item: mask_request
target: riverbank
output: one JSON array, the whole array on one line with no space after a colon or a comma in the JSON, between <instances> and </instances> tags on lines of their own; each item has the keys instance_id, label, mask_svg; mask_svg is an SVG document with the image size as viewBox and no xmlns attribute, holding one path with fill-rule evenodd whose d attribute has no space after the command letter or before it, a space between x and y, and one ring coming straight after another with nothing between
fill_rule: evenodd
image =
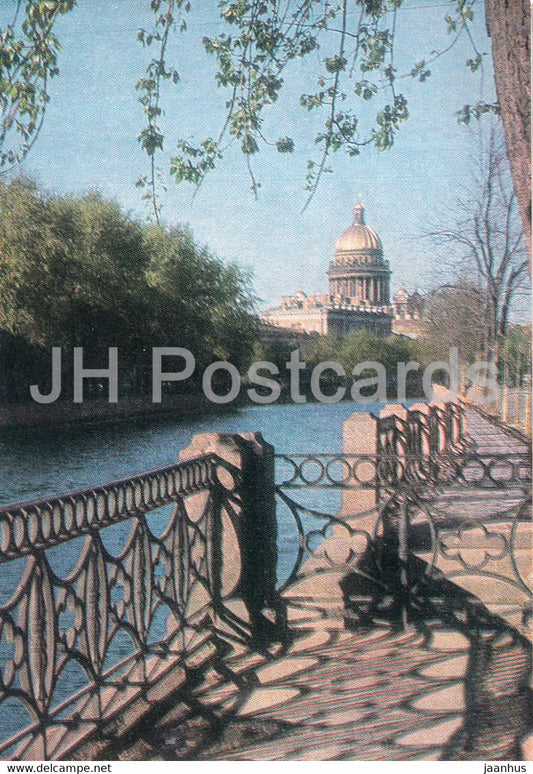
<instances>
[{"instance_id":1,"label":"riverbank","mask_svg":"<svg viewBox=\"0 0 533 774\"><path fill-rule=\"evenodd\" d=\"M78 403L67 401L59 401L49 404L29 403L0 406L0 430L28 431L35 429L60 428L64 429L80 427L88 428L124 422L133 419L183 419L201 416L223 414L245 408L264 408L249 399L244 390L238 398L226 404L214 403L201 394L193 393L171 396L163 394L161 403L153 403L149 396L121 397L117 403L111 403L106 399L93 399ZM296 405L288 395L283 395L274 403L280 406ZM324 404L307 394L305 403L319 406ZM334 405L357 405L347 397ZM411 397L402 403L406 405L422 398ZM378 403L368 402L369 411Z\"/></svg>"},{"instance_id":2,"label":"riverbank","mask_svg":"<svg viewBox=\"0 0 533 774\"><path fill-rule=\"evenodd\" d=\"M0 407L0 429L21 430L36 428L57 427L90 426L127 421L136 418L182 418L198 416L208 412L219 411L221 407L209 402L202 394L185 394L172 396L163 396L161 403L153 403L149 397L123 397L116 403L111 403L104 399L95 399L77 403L64 401L47 404L31 403L10 405Z\"/></svg>"}]
</instances>

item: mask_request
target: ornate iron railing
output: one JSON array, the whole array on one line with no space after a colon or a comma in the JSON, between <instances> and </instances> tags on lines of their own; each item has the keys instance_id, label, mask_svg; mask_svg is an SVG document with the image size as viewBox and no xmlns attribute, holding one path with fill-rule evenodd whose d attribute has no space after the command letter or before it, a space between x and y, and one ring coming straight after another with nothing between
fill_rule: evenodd
<instances>
[{"instance_id":1,"label":"ornate iron railing","mask_svg":"<svg viewBox=\"0 0 533 774\"><path fill-rule=\"evenodd\" d=\"M277 454L277 485L286 488L353 489L353 488L387 490L401 488L402 484L410 487L425 488L429 485L442 486L457 483L493 488L507 488L511 485L531 487L531 458L526 453L492 454L479 455L473 451L455 454L390 456L383 454L374 455L336 454Z\"/></svg>"},{"instance_id":2,"label":"ornate iron railing","mask_svg":"<svg viewBox=\"0 0 533 774\"><path fill-rule=\"evenodd\" d=\"M155 686L161 665L177 664L206 641L206 616L217 606L221 593L220 523L223 512L231 516L240 472L213 454L105 485L0 509L0 726L3 738L0 744L0 755L41 759L61 757L68 732L78 738L144 696L148 685Z\"/></svg>"},{"instance_id":3,"label":"ornate iron railing","mask_svg":"<svg viewBox=\"0 0 533 774\"><path fill-rule=\"evenodd\" d=\"M379 418L377 424L377 452L385 457L422 456L434 456L464 452L473 449L473 442L466 432L465 423L465 408L463 403L427 404L423 408L404 409L404 417L397 414Z\"/></svg>"},{"instance_id":4,"label":"ornate iron railing","mask_svg":"<svg viewBox=\"0 0 533 774\"><path fill-rule=\"evenodd\" d=\"M520 629L525 624L533 593L528 575L531 546L531 462L527 454L478 455L465 433L462 408L437 406L412 410L377 421L376 454L277 455L273 471L273 449L258 436L201 436L198 443L205 455L121 481L0 509L0 755L18 758L61 758L104 725L131 717L185 680L187 660L216 646L221 631L249 646L279 633L284 623L283 595L294 593L311 579L311 593L330 576L338 585L353 573L364 580L363 600L350 596L351 609L367 616L369 609L383 611L386 598L407 617L422 584L436 578L452 580ZM242 619L235 612L242 600L247 612ZM226 601L239 596L239 605L231 607ZM277 551L274 498L277 502Z\"/></svg>"},{"instance_id":5,"label":"ornate iron railing","mask_svg":"<svg viewBox=\"0 0 533 774\"><path fill-rule=\"evenodd\" d=\"M403 595L405 601L428 578L441 578L458 584L511 622L522 632L530 614L533 593L529 575L531 554L531 459L526 453L481 455L471 452L427 456L404 454L400 456L373 455L278 455L276 459L278 510L288 514L294 526L292 539L285 521L284 541L292 545L292 555L286 558L279 584L281 592L297 593L297 587L318 574L354 572L368 580L377 589ZM387 421L387 433L394 423Z\"/></svg>"}]
</instances>

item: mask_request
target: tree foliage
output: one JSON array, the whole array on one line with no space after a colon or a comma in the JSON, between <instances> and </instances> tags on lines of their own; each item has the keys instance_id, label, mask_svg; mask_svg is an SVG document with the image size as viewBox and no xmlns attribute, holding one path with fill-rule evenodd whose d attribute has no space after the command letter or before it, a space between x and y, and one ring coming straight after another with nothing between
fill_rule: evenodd
<instances>
[{"instance_id":1,"label":"tree foliage","mask_svg":"<svg viewBox=\"0 0 533 774\"><path fill-rule=\"evenodd\" d=\"M260 351L256 351L256 360L266 360L275 364L278 369L285 396L289 396L289 375L286 367L292 351L297 348L300 350L300 358L306 365L299 378L302 391L309 398L313 397L310 386L311 373L317 365L332 362L341 366L346 376L342 376L330 369L325 369L320 379L323 393L333 395L340 386L346 387L348 395L354 380L353 375L354 367L369 361L380 364L384 368L387 397L395 400L398 392L398 364L417 360L423 368L431 362L431 358L427 359L424 351L419 359L421 352L417 342L394 334L384 339L376 337L372 332L362 329L342 337L328 336L310 336L308 340L296 345L286 341L276 341L262 346ZM416 397L422 395L421 372L412 372L408 374L406 384L408 397ZM356 379L376 379L376 372L374 368L365 368ZM375 391L375 387L369 387L369 398Z\"/></svg>"},{"instance_id":2,"label":"tree foliage","mask_svg":"<svg viewBox=\"0 0 533 774\"><path fill-rule=\"evenodd\" d=\"M153 314L151 325L151 339L156 346L173 346L177 340L195 354L200 367L215 359L230 361L240 369L246 364L255 340L255 331L252 319L253 301L250 277L233 263L225 264L211 255L207 248L200 248L195 244L190 231L177 229L166 230L153 225L145 231L150 260L146 275Z\"/></svg>"},{"instance_id":3,"label":"tree foliage","mask_svg":"<svg viewBox=\"0 0 533 774\"><path fill-rule=\"evenodd\" d=\"M82 197L58 197L45 195L30 181L20 178L8 183L0 182L0 284L3 300L0 310L0 333L2 337L3 374L16 371L21 375L19 388L10 389L16 399L27 398L27 382L50 372L50 347L63 347L64 384L72 377L72 347L83 347L85 368L105 368L108 347L119 346L122 383L133 392L144 389L150 367L152 346L181 346L191 350L200 368L217 359L227 359L244 368L250 356L254 340L253 303L249 279L235 264L226 264L195 244L190 231L142 225L95 192Z\"/></svg>"},{"instance_id":4,"label":"tree foliage","mask_svg":"<svg viewBox=\"0 0 533 774\"><path fill-rule=\"evenodd\" d=\"M404 0L337 0L333 3L322 0L222 0L218 3L222 32L202 38L203 49L215 62L214 76L217 85L226 92L226 112L217 135L195 141L188 137L177 140L177 153L170 158L170 171L177 182L187 181L198 187L233 142L238 143L247 163L254 193L259 185L254 176L251 160L263 144L272 145L279 153L293 153L296 141L292 136L269 137L265 128L266 111L276 103L295 62L313 57L314 80L300 97L300 106L315 117L316 133L314 138L317 154L307 162L306 188L311 199L328 167L329 156L343 149L350 156L357 156L363 147L372 145L381 150L390 148L401 125L409 116L407 100L399 85L406 76L424 82L431 74L431 64L444 52L434 50L427 59L419 58L406 73L399 70L394 57L397 20ZM162 81L179 82L179 73L168 64L169 34L172 28L186 29L190 4L177 0L157 0L151 4L156 14L154 29L140 31L139 38L143 45L155 47L157 52L138 85L148 124L141 134L141 142L152 162L151 176L144 181L154 188L154 155L163 148L163 134L160 126ZM476 47L468 27L476 0L452 0L444 21L450 36L448 51L464 33L472 43L472 56L466 63L472 72L482 67L482 56ZM364 121L362 105L375 102L372 122ZM493 110L496 106L483 103L483 109Z\"/></svg>"},{"instance_id":5,"label":"tree foliage","mask_svg":"<svg viewBox=\"0 0 533 774\"><path fill-rule=\"evenodd\" d=\"M451 0L444 22L451 38L444 51L434 51L426 58L415 58L410 69L401 73L394 58L397 20L405 0L281 0L220 0L218 7L220 32L202 37L202 48L213 61L215 83L226 92L226 112L216 136L194 139L182 137L176 141L177 151L170 158L170 173L177 182L187 181L197 186L222 157L231 143L238 142L250 172L253 191L257 191L251 160L265 142L285 154L294 151L296 139L288 134L275 137L266 136L265 113L276 103L290 75L290 65L312 58L314 75L307 91L299 95L302 108L316 117L315 156L308 160L306 185L310 198L314 193L333 153L343 150L353 157L367 144L382 149L390 148L401 125L408 117L407 100L399 85L404 77L425 81L431 74L432 63L464 34L472 43L472 53L466 64L473 71L482 67L482 56L475 46L469 27L477 0ZM58 16L72 9L76 0L18 0L16 17L1 33L4 38L4 56L0 68L0 96L4 94L5 112L0 142L0 162L16 162L28 149L48 101L47 82L57 71L59 44L53 33ZM146 117L138 138L150 161L150 173L139 179L159 216L156 200L157 156L164 148L162 93L165 84L180 84L179 62L174 64L173 34L186 31L191 4L188 0L148 0L153 17L152 29L139 29L137 39L150 55L149 63L137 82L137 91ZM20 153L12 149L14 125L26 141ZM373 120L364 121L361 106L374 102ZM20 59L35 64L35 69L23 69ZM21 100L16 97L20 88L26 96ZM484 103L478 110L495 108Z\"/></svg>"},{"instance_id":6,"label":"tree foliage","mask_svg":"<svg viewBox=\"0 0 533 774\"><path fill-rule=\"evenodd\" d=\"M390 148L410 109L400 85L406 76L424 82L430 77L434 61L466 36L473 50L465 64L472 73L483 69L483 57L473 39L470 23L483 2L492 45L494 70L499 104L488 103L481 97L477 105L465 105L459 116L464 121L501 109L515 189L518 198L527 245L531 248L530 181L530 10L528 0L450 0L444 21L450 37L447 45L425 57L414 51L413 64L406 72L400 72L395 56L399 15L404 12L405 0L218 0L219 32L202 37L202 46L214 64L214 80L226 94L226 110L219 132L204 138L181 137L174 141L177 150L168 157L170 175L178 182L188 181L197 187L225 154L230 144L238 143L248 166L254 193L258 188L251 161L265 142L284 154L293 152L296 142L288 127L278 136L268 136L265 118L287 83L291 65L312 58L314 80L300 97L301 107L315 118L315 155L307 161L306 188L311 199L333 154L342 150L354 157L368 144L381 149ZM48 83L58 72L58 56L61 46L55 32L59 17L73 9L77 0L13 0L13 17L0 31L0 174L19 162L30 150L40 130L49 98ZM174 65L173 34L185 31L192 3L188 0L145 0L153 16L152 28L138 30L137 39L150 55L148 65L137 81L137 92L145 114L145 123L138 138L149 159L150 171L138 179L159 221L156 157L163 152L165 138L162 125L164 85L180 83L179 63ZM371 123L364 121L367 103L374 105ZM432 35L428 35L428 46L431 51Z\"/></svg>"},{"instance_id":7,"label":"tree foliage","mask_svg":"<svg viewBox=\"0 0 533 774\"><path fill-rule=\"evenodd\" d=\"M33 0L24 5L22 0L14 2L14 13L8 24L0 30L0 167L6 169L17 165L30 150L40 130L49 98L49 80L58 74L58 55L62 46L53 31L59 16L71 10L75 4L75 0Z\"/></svg>"}]
</instances>

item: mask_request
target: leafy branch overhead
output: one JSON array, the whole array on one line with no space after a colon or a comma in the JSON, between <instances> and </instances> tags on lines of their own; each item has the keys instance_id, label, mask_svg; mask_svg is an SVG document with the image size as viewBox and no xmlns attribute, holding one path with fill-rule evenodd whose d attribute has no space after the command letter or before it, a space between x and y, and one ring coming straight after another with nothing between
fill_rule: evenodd
<instances>
[{"instance_id":1,"label":"leafy branch overhead","mask_svg":"<svg viewBox=\"0 0 533 774\"><path fill-rule=\"evenodd\" d=\"M50 79L59 73L57 62L61 46L54 32L54 27L60 15L72 10L76 0L32 0L22 10L22 1L17 0L11 20L0 31L0 170L5 171L21 162L31 148L39 133L49 98L48 87Z\"/></svg>"},{"instance_id":2,"label":"leafy branch overhead","mask_svg":"<svg viewBox=\"0 0 533 774\"><path fill-rule=\"evenodd\" d=\"M431 64L454 45L461 35L467 35L472 47L472 56L466 64L473 72L482 66L482 57L475 45L468 27L476 0L450 0L451 10L444 19L451 40L444 50L432 52L429 58L417 62L405 73L399 72L394 59L397 19L405 0L339 0L332 2L325 0L223 0L219 3L220 33L202 38L205 51L214 61L214 77L218 86L226 91L225 113L218 134L198 141L182 137L170 161L170 173L178 183L185 181L198 187L232 143L238 143L248 165L255 194L258 186L252 171L252 159L263 145L270 145L281 153L293 153L297 140L292 136L270 137L264 124L268 111L277 101L286 82L290 64L312 56L312 84L299 100L301 107L316 116L315 156L308 161L306 187L310 199L315 193L330 156L340 150L356 157L364 146L373 145L381 150L390 148L401 125L409 116L407 99L397 86L404 77L424 81L431 75ZM174 27L185 30L190 5L176 0L157 0L152 6L158 15L153 32L141 31L140 38L144 45L158 45L158 52L148 69L148 74L155 68L161 76L138 82L147 110L149 126L140 140L152 159L156 150L162 150L163 137L149 111L155 104L159 109L161 80L172 77L165 58L169 30ZM361 104L375 102L372 121Z\"/></svg>"},{"instance_id":3,"label":"leafy branch overhead","mask_svg":"<svg viewBox=\"0 0 533 774\"><path fill-rule=\"evenodd\" d=\"M252 159L266 143L285 155L294 151L298 139L287 133L271 138L264 123L269 109L275 105L287 81L290 64L313 57L309 88L298 97L301 107L316 117L315 156L307 162L306 188L310 199L314 194L332 154L342 150L356 157L364 146L372 145L383 151L391 147L402 123L409 117L407 101L399 86L404 77L424 82L431 74L431 63L454 45L461 35L466 35L472 44L472 55L466 64L473 72L482 66L482 56L476 48L469 29L476 0L449 0L450 11L443 19L451 39L445 49L416 62L406 73L399 72L394 59L398 16L407 0L221 0L218 5L220 32L202 38L203 51L213 60L215 83L226 92L225 111L217 135L196 140L186 136L173 141L176 150L167 157L169 173L177 181L199 186L233 142L239 145L249 170L254 193L259 185L253 176ZM49 98L48 81L58 73L59 42L53 31L59 16L73 9L76 0L17 0L13 19L0 33L0 104L1 110L0 169L19 163L29 151L39 131ZM155 160L164 150L165 138L162 124L164 91L167 85L180 85L180 71L170 62L181 55L175 36L186 31L192 3L181 0L147 0L153 19L152 29L139 29L136 39L149 52L149 61L135 88L146 119L138 139L148 158L151 170L137 182L152 202L157 219L156 186L159 171ZM463 110L463 121L494 106L482 104ZM362 105L375 104L371 121Z\"/></svg>"}]
</instances>

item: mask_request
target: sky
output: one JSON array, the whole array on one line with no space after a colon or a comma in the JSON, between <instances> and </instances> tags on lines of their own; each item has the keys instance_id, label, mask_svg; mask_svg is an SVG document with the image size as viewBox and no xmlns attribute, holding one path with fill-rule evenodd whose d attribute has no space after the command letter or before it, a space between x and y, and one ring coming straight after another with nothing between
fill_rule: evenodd
<instances>
[{"instance_id":1,"label":"sky","mask_svg":"<svg viewBox=\"0 0 533 774\"><path fill-rule=\"evenodd\" d=\"M162 217L169 225L189 224L198 243L207 245L215 254L252 270L255 290L263 307L273 306L282 296L301 287L308 293L327 292L326 271L339 235L351 223L353 207L360 193L366 210L366 222L378 232L391 267L393 291L403 284L409 289L428 289L442 260L421 234L428 223L450 220L461 184L466 177L473 146L472 130L458 124L455 113L465 104L494 98L490 56L485 56L483 82L464 65L473 52L463 41L431 67L432 75L425 83L402 80L402 89L409 99L410 119L404 124L392 150L381 152L371 149L352 159L342 152L332 159L333 174L325 176L316 196L305 210L305 162L313 150L312 117L297 105L300 92L312 89L313 63L296 63L286 79L286 92L265 118L273 137L294 135L297 147L293 155L262 149L255 160L255 173L262 186L255 201L242 155L235 149L206 180L194 199L190 185L177 186L167 177L161 193ZM136 41L137 29L150 24L147 0L79 0L74 11L62 19L58 33L64 48L59 61L60 75L52 81L51 100L41 135L21 171L36 178L45 189L59 194L97 189L142 219L151 215L134 181L149 168L136 140L144 120L134 87L147 55ZM170 155L179 136L192 137L216 133L225 96L213 83L213 66L199 46L202 36L218 30L215 0L199 0L193 4L187 35L173 37L167 54L181 74L180 84L171 90L164 102L165 152ZM406 0L398 21L396 64L408 68L430 51L447 45L445 18L451 0ZM490 53L482 12L482 3L477 2L473 30L479 50ZM15 0L0 0L0 10L9 11Z\"/></svg>"}]
</instances>

